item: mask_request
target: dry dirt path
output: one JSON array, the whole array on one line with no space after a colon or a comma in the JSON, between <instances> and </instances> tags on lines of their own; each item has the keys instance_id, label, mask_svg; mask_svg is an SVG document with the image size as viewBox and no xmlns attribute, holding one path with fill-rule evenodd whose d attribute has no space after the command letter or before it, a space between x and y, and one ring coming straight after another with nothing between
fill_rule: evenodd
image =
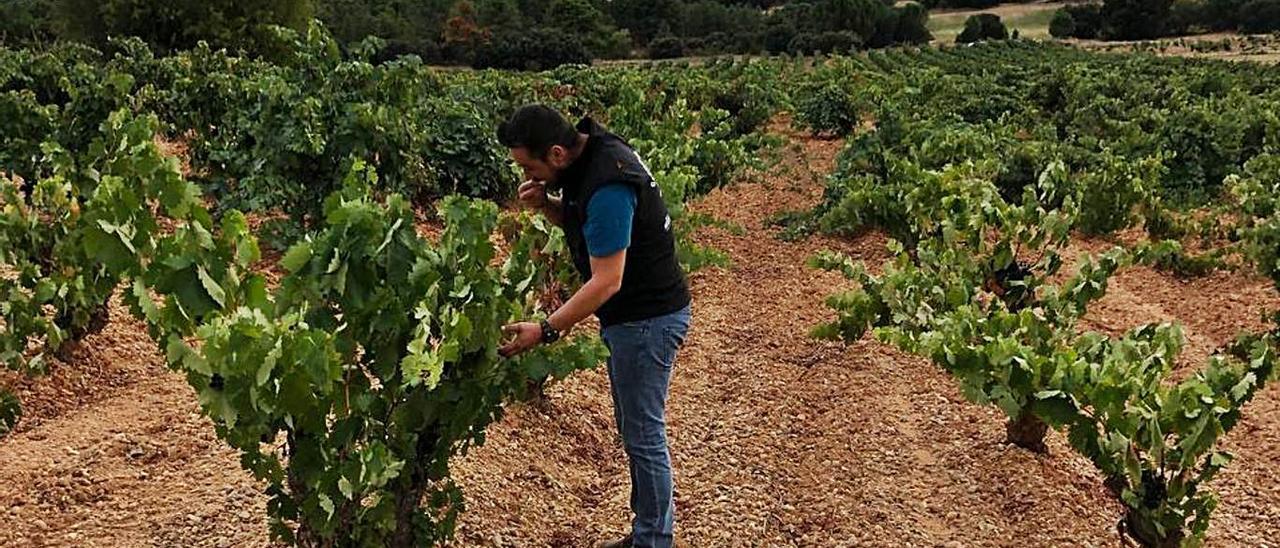
<instances>
[{"instance_id":1,"label":"dry dirt path","mask_svg":"<svg viewBox=\"0 0 1280 548\"><path fill-rule=\"evenodd\" d=\"M828 316L820 301L842 282L838 277L805 269L804 260L819 249L839 249L877 265L884 256L882 238L871 234L854 242L817 238L795 243L780 242L767 221L775 212L809 207L821 197L821 175L830 172L839 144L790 135L799 148L787 151L785 163L761 181L746 182L712 193L694 207L745 228L744 234L709 229L699 240L730 253L735 265L694 276L695 320L691 337L678 360L669 409L677 481L680 537L691 546L1118 546L1114 525L1121 512L1088 462L1072 454L1055 434L1049 456L1039 457L1002 445L1003 417L995 409L966 403L951 379L925 362L868 340L849 347L806 339L807 329ZM521 413L494 429L491 443L458 467L473 499L462 535L467 544L583 546L624 532L627 486L622 452L611 437L605 375L588 372L553 390L553 406L544 417ZM1188 357L1195 365L1241 328L1259 328L1258 307L1280 305L1275 292L1266 281L1228 273L1186 283L1142 268L1121 275L1091 320L1091 327L1119 331L1143 321L1182 320L1189 336ZM1280 484L1267 472L1280 458L1279 391L1272 387L1246 410L1247 422L1226 443L1241 457L1216 485L1226 502L1217 513L1210 545L1257 546L1270 541L1266 532L1280 530ZM1081 250L1101 250L1106 242L1088 242Z\"/></svg>"},{"instance_id":2,"label":"dry dirt path","mask_svg":"<svg viewBox=\"0 0 1280 548\"><path fill-rule=\"evenodd\" d=\"M848 347L807 339L808 328L829 317L820 301L843 283L838 276L806 269L804 259L820 249L839 249L877 265L884 256L882 237L872 234L851 242L817 237L794 243L779 241L767 221L776 211L808 208L821 197L821 177L830 171L840 143L810 140L783 130L792 138L781 165L765 176L714 192L693 208L742 226L742 232L708 228L698 239L729 253L735 264L694 275L694 327L677 365L668 411L677 476L678 532L685 546L1118 546L1114 525L1121 511L1088 463L1072 454L1055 434L1049 456L1036 456L1001 444L1003 419L997 410L964 402L953 380L928 363L868 340ZM72 366L57 368L51 377L20 385L34 417L0 445L0 546L258 546L267 544L261 496L233 453L218 443L181 376L166 372L137 324L118 311L110 328L77 352ZM454 470L469 499L456 544L462 546L587 546L625 531L627 486L623 453L614 435L605 373L591 370L552 387L546 407L517 407L490 430L489 443L458 462ZM1120 329L1136 322L1175 318L1188 323L1192 354L1204 355L1240 328L1257 325L1256 307L1280 304L1265 282L1231 273L1185 283L1151 271L1133 271L1120 277L1092 319L1095 328ZM1224 495L1210 540L1213 546L1258 546L1273 542L1267 532L1280 531L1280 482L1272 471L1280 458L1280 393L1273 386L1246 409L1244 423L1226 442L1238 456L1214 487Z\"/></svg>"}]
</instances>

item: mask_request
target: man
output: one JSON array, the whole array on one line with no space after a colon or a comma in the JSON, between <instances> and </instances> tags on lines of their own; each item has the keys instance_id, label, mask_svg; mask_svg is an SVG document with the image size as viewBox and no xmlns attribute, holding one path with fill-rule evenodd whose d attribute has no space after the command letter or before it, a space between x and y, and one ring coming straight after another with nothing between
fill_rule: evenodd
<instances>
[{"instance_id":1,"label":"man","mask_svg":"<svg viewBox=\"0 0 1280 548\"><path fill-rule=\"evenodd\" d=\"M602 547L672 547L674 523L673 479L665 430L665 405L674 358L686 335L690 320L690 292L676 257L671 222L658 185L637 153L623 140L587 117L573 127L556 111L540 104L522 107L498 129L499 139L523 170L527 180L518 189L521 205L539 210L563 228L572 258L586 284L542 324L526 322L503 327L514 339L500 350L504 356L513 356L543 342L551 342L593 313L600 319L602 337L611 354L608 367L615 417L630 464L632 534ZM548 196L548 190L563 194L559 198Z\"/></svg>"}]
</instances>

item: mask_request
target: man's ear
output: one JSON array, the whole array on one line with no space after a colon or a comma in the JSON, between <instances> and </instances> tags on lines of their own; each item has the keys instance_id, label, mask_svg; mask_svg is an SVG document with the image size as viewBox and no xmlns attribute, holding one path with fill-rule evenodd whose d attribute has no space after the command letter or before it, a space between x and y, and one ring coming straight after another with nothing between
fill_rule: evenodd
<instances>
[{"instance_id":1,"label":"man's ear","mask_svg":"<svg viewBox=\"0 0 1280 548\"><path fill-rule=\"evenodd\" d=\"M566 148L560 145L553 145L548 151L547 158L549 163L556 169L562 169L567 166L568 152Z\"/></svg>"}]
</instances>

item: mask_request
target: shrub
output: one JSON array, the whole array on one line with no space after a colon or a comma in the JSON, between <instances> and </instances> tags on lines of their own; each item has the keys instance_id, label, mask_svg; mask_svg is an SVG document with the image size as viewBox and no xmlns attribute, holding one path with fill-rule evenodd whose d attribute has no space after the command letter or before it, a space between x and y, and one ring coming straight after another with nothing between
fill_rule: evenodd
<instances>
[{"instance_id":1,"label":"shrub","mask_svg":"<svg viewBox=\"0 0 1280 548\"><path fill-rule=\"evenodd\" d=\"M584 46L575 36L558 30L542 28L536 28L529 31L505 33L492 39L477 49L472 65L478 69L491 68L513 70L545 70L568 64L590 64L591 59Z\"/></svg>"},{"instance_id":2,"label":"shrub","mask_svg":"<svg viewBox=\"0 0 1280 548\"><path fill-rule=\"evenodd\" d=\"M1243 7L1238 15L1241 30L1250 33L1264 33L1280 31L1280 0L1254 0Z\"/></svg>"},{"instance_id":3,"label":"shrub","mask_svg":"<svg viewBox=\"0 0 1280 548\"><path fill-rule=\"evenodd\" d=\"M1075 19L1067 9L1058 9L1055 13L1050 23L1049 28L1050 35L1056 38L1070 38L1075 36L1076 30L1076 26Z\"/></svg>"},{"instance_id":4,"label":"shrub","mask_svg":"<svg viewBox=\"0 0 1280 548\"><path fill-rule=\"evenodd\" d=\"M971 16L966 20L964 30L956 39L956 43L972 43L987 40L1003 40L1009 38L1009 32L998 15L984 13Z\"/></svg>"},{"instance_id":5,"label":"shrub","mask_svg":"<svg viewBox=\"0 0 1280 548\"><path fill-rule=\"evenodd\" d=\"M831 32L825 32L817 36L816 46L818 50L824 53L834 53L847 54L855 50L863 43L863 39L858 35L852 32L846 31L835 31Z\"/></svg>"},{"instance_id":6,"label":"shrub","mask_svg":"<svg viewBox=\"0 0 1280 548\"><path fill-rule=\"evenodd\" d=\"M931 32L927 29L928 13L923 5L916 3L908 3L895 9L896 15L896 26L893 37L894 41L907 44L922 44L927 43L933 39Z\"/></svg>"},{"instance_id":7,"label":"shrub","mask_svg":"<svg viewBox=\"0 0 1280 548\"><path fill-rule=\"evenodd\" d=\"M820 51L819 42L817 35L809 33L801 33L795 35L787 48L789 52L801 55L809 55Z\"/></svg>"},{"instance_id":8,"label":"shrub","mask_svg":"<svg viewBox=\"0 0 1280 548\"><path fill-rule=\"evenodd\" d=\"M791 47L793 41L797 35L797 31L794 25L788 22L772 23L765 30L762 38L764 49L771 53L784 53L793 51Z\"/></svg>"},{"instance_id":9,"label":"shrub","mask_svg":"<svg viewBox=\"0 0 1280 548\"><path fill-rule=\"evenodd\" d=\"M681 57L685 55L685 44L680 38L672 36L663 36L654 39L649 45L648 50L650 59L669 59Z\"/></svg>"},{"instance_id":10,"label":"shrub","mask_svg":"<svg viewBox=\"0 0 1280 548\"><path fill-rule=\"evenodd\" d=\"M1172 0L1106 0L1100 9L1103 22L1102 36L1107 39L1130 40L1158 38L1165 35L1168 26Z\"/></svg>"},{"instance_id":11,"label":"shrub","mask_svg":"<svg viewBox=\"0 0 1280 548\"><path fill-rule=\"evenodd\" d=\"M1103 25L1101 6L1097 4L1083 4L1085 5L1067 6L1062 9L1071 16L1074 23L1074 37L1084 39L1095 39L1100 36Z\"/></svg>"}]
</instances>

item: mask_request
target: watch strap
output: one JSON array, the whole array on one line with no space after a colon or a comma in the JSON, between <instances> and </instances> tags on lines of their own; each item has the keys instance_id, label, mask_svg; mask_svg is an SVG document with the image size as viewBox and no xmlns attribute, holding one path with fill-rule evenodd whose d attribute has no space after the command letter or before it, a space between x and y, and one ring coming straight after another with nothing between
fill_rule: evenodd
<instances>
[{"instance_id":1,"label":"watch strap","mask_svg":"<svg viewBox=\"0 0 1280 548\"><path fill-rule=\"evenodd\" d=\"M547 320L543 320L540 324L542 332L542 342L545 344L550 344L558 341L561 337L561 333L553 328Z\"/></svg>"}]
</instances>

